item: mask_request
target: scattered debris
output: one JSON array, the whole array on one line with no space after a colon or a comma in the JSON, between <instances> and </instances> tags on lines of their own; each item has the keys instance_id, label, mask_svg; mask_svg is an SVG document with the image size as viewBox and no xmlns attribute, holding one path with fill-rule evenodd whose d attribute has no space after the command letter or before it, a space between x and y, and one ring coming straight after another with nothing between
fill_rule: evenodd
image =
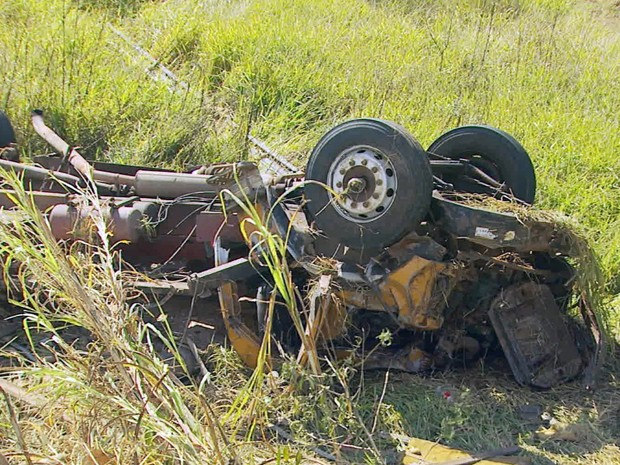
<instances>
[{"instance_id":1,"label":"scattered debris","mask_svg":"<svg viewBox=\"0 0 620 465\"><path fill-rule=\"evenodd\" d=\"M535 405L527 404L519 407L518 412L520 418L528 423L533 424L540 424L543 420L542 416L543 414L543 408L539 405Z\"/></svg>"},{"instance_id":2,"label":"scattered debris","mask_svg":"<svg viewBox=\"0 0 620 465\"><path fill-rule=\"evenodd\" d=\"M546 440L550 440L576 442L581 442L586 441L591 437L592 433L590 426L584 423L572 423L570 424L559 421L553 417L549 416L547 427L542 427L536 431L536 435L539 439Z\"/></svg>"},{"instance_id":3,"label":"scattered debris","mask_svg":"<svg viewBox=\"0 0 620 465\"><path fill-rule=\"evenodd\" d=\"M509 463L523 465L527 465L531 462L521 456L514 459L505 457L519 453L520 448L516 446L491 450L470 454L464 451L447 447L437 443L416 438L410 438L407 445L402 463L404 465L468 465L472 464L489 465L496 465Z\"/></svg>"},{"instance_id":4,"label":"scattered debris","mask_svg":"<svg viewBox=\"0 0 620 465\"><path fill-rule=\"evenodd\" d=\"M447 402L453 402L459 397L460 393L458 389L453 386L438 386L435 391L437 395L444 399Z\"/></svg>"},{"instance_id":5,"label":"scattered debris","mask_svg":"<svg viewBox=\"0 0 620 465\"><path fill-rule=\"evenodd\" d=\"M517 380L520 384L530 384L537 387L546 388L573 378L579 373L582 367L582 361L568 327L562 319L553 294L548 286L529 282L506 288L493 302L489 311L490 318L503 350Z\"/></svg>"}]
</instances>

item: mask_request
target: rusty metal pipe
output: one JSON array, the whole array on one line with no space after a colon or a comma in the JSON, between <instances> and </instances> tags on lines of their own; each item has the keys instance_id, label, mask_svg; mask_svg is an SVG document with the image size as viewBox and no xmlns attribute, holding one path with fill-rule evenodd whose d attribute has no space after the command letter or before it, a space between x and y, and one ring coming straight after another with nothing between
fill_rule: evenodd
<instances>
[{"instance_id":1,"label":"rusty metal pipe","mask_svg":"<svg viewBox=\"0 0 620 465\"><path fill-rule=\"evenodd\" d=\"M0 167L10 170L17 173L23 173L27 178L40 181L55 180L62 181L72 185L77 185L80 180L78 177L66 173L55 171L11 161L0 159Z\"/></svg>"},{"instance_id":2,"label":"rusty metal pipe","mask_svg":"<svg viewBox=\"0 0 620 465\"><path fill-rule=\"evenodd\" d=\"M68 157L69 161L78 172L87 179L92 179L91 173L92 169L90 165L75 149L71 149L68 143L66 142L44 123L42 110L36 109L31 113L32 118L32 122L35 130L40 136L60 153Z\"/></svg>"},{"instance_id":3,"label":"rusty metal pipe","mask_svg":"<svg viewBox=\"0 0 620 465\"><path fill-rule=\"evenodd\" d=\"M0 159L0 167L19 174L22 172L27 179L43 182L50 181L58 183L65 183L74 186L78 186L81 180L81 179L76 176L62 172L25 164ZM105 195L111 195L114 191L112 185L97 181L95 181L95 184L99 193Z\"/></svg>"},{"instance_id":4,"label":"rusty metal pipe","mask_svg":"<svg viewBox=\"0 0 620 465\"><path fill-rule=\"evenodd\" d=\"M81 155L75 148L71 148L67 142L46 125L43 119L43 110L33 110L32 115L32 121L35 131L58 152L66 156L71 165L86 179L99 181L110 184L117 185L123 184L133 186L135 182L135 177L111 172L98 170L94 170L88 161L84 159Z\"/></svg>"},{"instance_id":5,"label":"rusty metal pipe","mask_svg":"<svg viewBox=\"0 0 620 465\"><path fill-rule=\"evenodd\" d=\"M136 195L151 197L174 198L194 192L203 192L208 191L217 194L222 187L211 183L213 176L181 173L174 173L140 170L133 176L107 171L96 170L74 149L43 122L43 112L35 109L32 113L32 119L35 130L38 134L60 153L66 155L72 166L87 179L114 185L126 185L134 188Z\"/></svg>"},{"instance_id":6,"label":"rusty metal pipe","mask_svg":"<svg viewBox=\"0 0 620 465\"><path fill-rule=\"evenodd\" d=\"M125 175L118 173L111 172L98 170L92 170L93 177L96 181L100 181L109 184L116 185L120 185L135 186L135 176Z\"/></svg>"}]
</instances>

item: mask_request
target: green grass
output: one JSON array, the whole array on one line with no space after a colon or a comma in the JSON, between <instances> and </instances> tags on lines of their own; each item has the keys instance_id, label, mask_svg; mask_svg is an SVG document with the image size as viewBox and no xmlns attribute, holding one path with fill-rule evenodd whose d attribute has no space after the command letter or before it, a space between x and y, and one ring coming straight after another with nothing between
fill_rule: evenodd
<instances>
[{"instance_id":1,"label":"green grass","mask_svg":"<svg viewBox=\"0 0 620 465\"><path fill-rule=\"evenodd\" d=\"M612 312L612 329L620 336L620 82L620 20L617 6L610 0L592 2L561 0L419 0L212 0L123 1L97 0L4 0L0 5L0 106L14 121L24 157L50 150L31 130L29 110L43 107L49 123L90 157L176 167L192 162L241 159L246 156L245 127L302 166L317 139L335 124L349 118L365 116L388 118L406 126L425 147L447 130L462 124L483 123L499 127L514 135L532 155L538 179L538 205L572 215L589 230L604 268ZM410 433L476 449L519 438L538 463L617 463L620 456L613 439L618 431L609 414L617 413L617 381L611 373L605 389L580 403L570 388L548 395L497 387L484 380L462 387L468 394L455 405L440 404L433 394L438 381L405 377L405 382L391 384L382 410L387 429L400 426ZM310 440L309 431L321 431L321 441L329 441L329 434L341 434L336 422L359 425L346 406L356 405L364 422L377 412L373 390L382 388L380 380L362 393L338 397L342 410L319 396L300 397L283 415L290 415L301 437ZM517 419L516 403L531 398L544 403L546 408L591 424L593 434L583 445L547 444L536 440ZM148 77L153 65L108 27L112 24L172 70L189 88ZM331 414L303 417L303 405L332 406ZM322 392L331 390L329 381L313 384ZM8 435L7 417L2 417L0 426ZM29 438L37 435L38 422L33 424ZM113 434L97 423L95 430ZM242 389L244 379L230 389ZM74 460L86 453L74 450Z\"/></svg>"}]
</instances>

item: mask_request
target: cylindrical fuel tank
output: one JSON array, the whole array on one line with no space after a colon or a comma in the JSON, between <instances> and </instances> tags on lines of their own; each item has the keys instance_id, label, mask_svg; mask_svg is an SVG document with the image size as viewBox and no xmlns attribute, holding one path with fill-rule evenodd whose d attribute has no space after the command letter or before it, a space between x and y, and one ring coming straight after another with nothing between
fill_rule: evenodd
<instances>
[{"instance_id":1,"label":"cylindrical fuel tank","mask_svg":"<svg viewBox=\"0 0 620 465\"><path fill-rule=\"evenodd\" d=\"M134 242L143 237L148 237L147 224L157 211L156 204L148 202L134 202L133 206L111 207L104 207L103 214L105 220L112 235L113 242L124 241ZM53 235L59 240L76 239L87 239L91 236L93 231L91 218L95 208L91 206L76 206L65 204L60 204L53 207L49 215L50 224Z\"/></svg>"}]
</instances>

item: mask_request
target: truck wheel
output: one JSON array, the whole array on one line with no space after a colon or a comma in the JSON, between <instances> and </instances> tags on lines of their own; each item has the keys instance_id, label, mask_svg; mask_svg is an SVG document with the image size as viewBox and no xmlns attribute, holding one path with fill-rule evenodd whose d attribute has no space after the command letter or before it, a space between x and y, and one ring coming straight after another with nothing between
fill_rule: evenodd
<instances>
[{"instance_id":1,"label":"truck wheel","mask_svg":"<svg viewBox=\"0 0 620 465\"><path fill-rule=\"evenodd\" d=\"M375 119L355 119L337 126L324 135L312 152L306 171L305 197L307 202L306 209L309 219L330 240L352 248L376 250L393 243L415 228L427 214L431 199L433 185L429 161L423 149L405 129L391 122Z\"/></svg>"},{"instance_id":2,"label":"truck wheel","mask_svg":"<svg viewBox=\"0 0 620 465\"><path fill-rule=\"evenodd\" d=\"M503 190L509 192L515 197L529 204L533 203L535 197L536 185L535 173L530 157L520 143L504 131L488 126L464 126L452 130L442 135L429 146L428 152L452 159L459 159L466 160L503 186ZM451 174L445 173L441 175L442 180L451 184L459 191L478 193L489 193L489 189L470 177L459 174ZM496 192L497 188L490 191Z\"/></svg>"},{"instance_id":3,"label":"truck wheel","mask_svg":"<svg viewBox=\"0 0 620 465\"><path fill-rule=\"evenodd\" d=\"M15 135L13 128L6 114L0 111L0 148L6 147L11 144L16 142Z\"/></svg>"}]
</instances>

